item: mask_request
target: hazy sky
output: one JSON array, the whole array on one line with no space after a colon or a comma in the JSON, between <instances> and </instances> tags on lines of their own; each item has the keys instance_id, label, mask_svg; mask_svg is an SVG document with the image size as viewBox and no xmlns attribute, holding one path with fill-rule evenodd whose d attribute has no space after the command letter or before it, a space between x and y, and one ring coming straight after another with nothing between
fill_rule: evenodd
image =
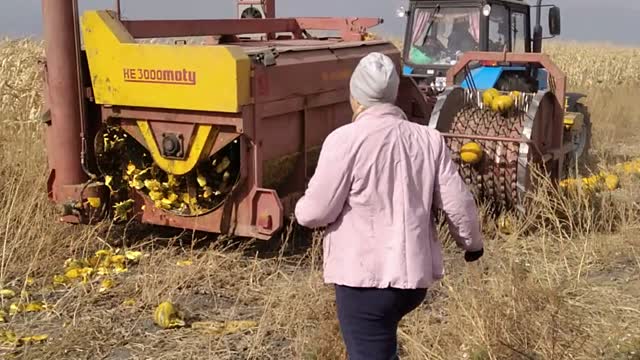
<instances>
[{"instance_id":1,"label":"hazy sky","mask_svg":"<svg viewBox=\"0 0 640 360\"><path fill-rule=\"evenodd\" d=\"M555 0L554 4L561 6L563 18L563 39L590 41L605 41L623 44L640 45L640 36L637 35L635 26L640 19L640 0ZM407 2L402 0L277 0L277 16L366 16L381 17L385 19L385 25L377 29L388 34L401 35L403 30L403 21L395 17L395 10ZM122 0L124 17L135 18L227 18L235 16L235 0ZM30 35L39 36L41 32L41 0L0 0L0 36L17 36ZM113 0L80 0L81 7L103 8L112 6ZM550 4L551 0L545 0L544 4Z\"/></svg>"}]
</instances>

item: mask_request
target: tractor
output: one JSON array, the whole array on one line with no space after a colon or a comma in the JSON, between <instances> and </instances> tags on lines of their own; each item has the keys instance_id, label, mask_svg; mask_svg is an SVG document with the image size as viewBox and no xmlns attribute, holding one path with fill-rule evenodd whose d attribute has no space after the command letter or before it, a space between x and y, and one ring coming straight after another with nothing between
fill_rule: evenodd
<instances>
[{"instance_id":1,"label":"tractor","mask_svg":"<svg viewBox=\"0 0 640 360\"><path fill-rule=\"evenodd\" d=\"M479 198L486 199L500 209L515 208L522 210L526 196L531 188L531 165L540 165L554 182L575 174L586 163L591 139L591 119L587 108L581 101L585 95L566 92L566 76L547 55L542 53L543 29L541 22L542 8L548 8L548 32L552 38L561 33L560 9L552 5L543 5L541 0L532 6L521 0L424 0L411 2L408 9L401 8L397 15L408 19L403 48L403 81L414 84L403 88L413 90L404 94L403 107L411 119L436 129L443 133L465 180ZM505 104L495 105L497 97ZM532 27L532 16L535 9L535 23ZM470 150L476 156L465 156Z\"/></svg>"}]
</instances>

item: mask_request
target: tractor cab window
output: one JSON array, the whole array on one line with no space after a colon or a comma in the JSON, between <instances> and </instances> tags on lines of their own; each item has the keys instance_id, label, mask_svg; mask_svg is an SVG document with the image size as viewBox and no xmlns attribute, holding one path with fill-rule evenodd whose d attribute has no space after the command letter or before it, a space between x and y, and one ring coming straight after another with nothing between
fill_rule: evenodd
<instances>
[{"instance_id":1,"label":"tractor cab window","mask_svg":"<svg viewBox=\"0 0 640 360\"><path fill-rule=\"evenodd\" d=\"M489 51L496 52L503 52L506 46L508 51L509 33L509 13L508 9L500 5L493 5L489 19Z\"/></svg>"},{"instance_id":2,"label":"tractor cab window","mask_svg":"<svg viewBox=\"0 0 640 360\"><path fill-rule=\"evenodd\" d=\"M525 15L522 13L512 13L512 20L511 24L512 28L512 51L515 52L524 53L525 51L526 32L525 27Z\"/></svg>"},{"instance_id":3,"label":"tractor cab window","mask_svg":"<svg viewBox=\"0 0 640 360\"><path fill-rule=\"evenodd\" d=\"M463 52L479 50L480 18L480 9L475 8L418 8L414 13L412 21L413 25L410 36L408 62L415 65L453 65Z\"/></svg>"}]
</instances>

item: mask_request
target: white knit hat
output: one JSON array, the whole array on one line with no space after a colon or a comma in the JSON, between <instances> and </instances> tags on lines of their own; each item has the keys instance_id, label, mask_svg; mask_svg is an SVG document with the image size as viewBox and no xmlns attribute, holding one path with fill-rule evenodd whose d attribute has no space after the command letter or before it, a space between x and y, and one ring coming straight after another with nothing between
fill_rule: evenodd
<instances>
[{"instance_id":1,"label":"white knit hat","mask_svg":"<svg viewBox=\"0 0 640 360\"><path fill-rule=\"evenodd\" d=\"M350 88L351 96L366 108L383 103L395 103L397 97L400 79L393 62L389 57L381 53L373 52L362 59L354 71L350 81Z\"/></svg>"}]
</instances>

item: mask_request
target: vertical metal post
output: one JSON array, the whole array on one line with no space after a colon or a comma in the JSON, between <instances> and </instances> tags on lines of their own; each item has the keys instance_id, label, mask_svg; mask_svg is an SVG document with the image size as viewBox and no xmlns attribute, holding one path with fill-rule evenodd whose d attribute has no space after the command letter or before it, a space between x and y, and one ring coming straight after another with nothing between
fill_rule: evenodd
<instances>
[{"instance_id":1,"label":"vertical metal post","mask_svg":"<svg viewBox=\"0 0 640 360\"><path fill-rule=\"evenodd\" d=\"M542 43L543 29L541 25L541 14L542 0L538 0L536 7L536 23L534 27L533 35L533 39L532 44L533 42L532 51L535 53L540 53L542 50Z\"/></svg>"},{"instance_id":2,"label":"vertical metal post","mask_svg":"<svg viewBox=\"0 0 640 360\"><path fill-rule=\"evenodd\" d=\"M115 3L115 8L118 20L121 20L121 0L116 0Z\"/></svg>"},{"instance_id":3,"label":"vertical metal post","mask_svg":"<svg viewBox=\"0 0 640 360\"><path fill-rule=\"evenodd\" d=\"M276 17L276 13L275 0L263 0L263 6L265 10L265 17L268 18L274 18Z\"/></svg>"},{"instance_id":4,"label":"vertical metal post","mask_svg":"<svg viewBox=\"0 0 640 360\"><path fill-rule=\"evenodd\" d=\"M81 158L81 117L79 66L79 41L75 33L75 0L42 0L42 9L46 59L48 96L51 121L46 129L49 167L51 171L50 188L54 202L61 202L66 201L73 196L70 187L84 183L88 178L82 169Z\"/></svg>"},{"instance_id":5,"label":"vertical metal post","mask_svg":"<svg viewBox=\"0 0 640 360\"><path fill-rule=\"evenodd\" d=\"M275 18L276 16L275 0L262 0L262 4L265 14L265 18L269 19L271 18ZM267 36L267 40L271 40L275 39L276 35L275 33L268 33Z\"/></svg>"}]
</instances>

